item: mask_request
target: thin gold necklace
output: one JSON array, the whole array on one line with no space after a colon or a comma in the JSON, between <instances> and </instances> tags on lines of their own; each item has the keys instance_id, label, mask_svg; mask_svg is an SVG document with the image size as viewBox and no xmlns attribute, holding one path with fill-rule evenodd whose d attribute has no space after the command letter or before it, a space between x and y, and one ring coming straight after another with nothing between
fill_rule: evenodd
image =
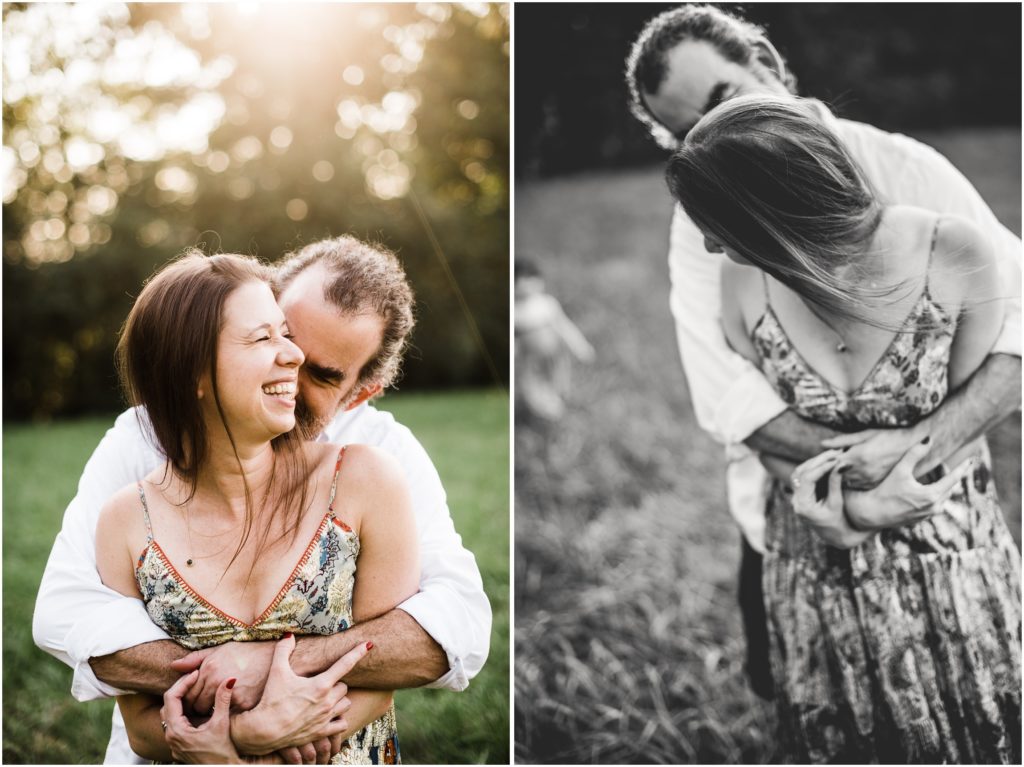
<instances>
[{"instance_id":1,"label":"thin gold necklace","mask_svg":"<svg viewBox=\"0 0 1024 767\"><path fill-rule=\"evenodd\" d=\"M838 340L835 344L834 348L837 353L845 353L850 349L844 337L824 316L809 303L800 296L800 299L813 315L818 319L835 335Z\"/></svg>"},{"instance_id":2,"label":"thin gold necklace","mask_svg":"<svg viewBox=\"0 0 1024 767\"><path fill-rule=\"evenodd\" d=\"M190 513L190 504L186 504L186 531L188 556L185 563L187 567L192 567L196 559L206 559L215 557L223 553L229 547L225 545L217 551L210 554L199 556L194 554L194 547L191 534ZM209 538L218 537L230 531L226 530L221 533L208 536Z\"/></svg>"}]
</instances>

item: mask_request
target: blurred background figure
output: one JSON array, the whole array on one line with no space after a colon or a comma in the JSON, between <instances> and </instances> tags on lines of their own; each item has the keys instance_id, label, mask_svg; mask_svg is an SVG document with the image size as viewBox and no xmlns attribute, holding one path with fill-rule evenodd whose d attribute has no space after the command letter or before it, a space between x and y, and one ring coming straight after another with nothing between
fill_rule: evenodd
<instances>
[{"instance_id":1,"label":"blurred background figure","mask_svg":"<svg viewBox=\"0 0 1024 767\"><path fill-rule=\"evenodd\" d=\"M740 538L727 509L723 451L697 426L682 369L669 301L669 231L674 208L663 177L668 155L629 112L623 73L628 49L646 22L670 4L523 4L515 9L516 58L516 247L522 252L559 253L544 266L547 286L601 352L586 376L577 376L547 453L531 451L528 431L515 434L516 579L515 754L517 763L763 763L776 761L774 711L749 690L744 673L744 639L735 597ZM905 4L754 3L739 11L766 31L799 80L799 93L825 101L840 116L911 136L937 149L968 178L999 220L1021 235L1020 6L992 4L928 5L928 32L923 32L921 8ZM1010 417L990 434L1002 509L1020 546L1020 419Z\"/></svg>"},{"instance_id":2,"label":"blurred background figure","mask_svg":"<svg viewBox=\"0 0 1024 767\"><path fill-rule=\"evenodd\" d=\"M520 401L525 409L524 417L529 422L530 416L549 421L559 421L565 410L565 397L570 391L573 359L586 364L594 362L595 350L565 313L557 299L546 291L543 276L536 262L531 259L522 257L515 260L514 293L514 325L517 405Z\"/></svg>"},{"instance_id":3,"label":"blurred background figure","mask_svg":"<svg viewBox=\"0 0 1024 767\"><path fill-rule=\"evenodd\" d=\"M508 762L508 548L508 412L510 272L508 195L510 7L499 3L249 3L8 3L3 8L3 142L0 158L3 197L4 533L8 555L4 560L4 762L99 762L109 728L111 702L77 704L69 694L70 670L53 663L31 644L30 614L45 560L86 459L122 405L112 362L118 331L146 277L186 248L249 254L271 261L320 239L348 234L395 251L417 297L417 329L403 369L402 390L379 401L421 440L441 474L456 527L476 556L494 612L491 661L464 694L419 689L398 696L399 715L408 723L402 745L424 762ZM417 707L432 712L417 731Z\"/></svg>"}]
</instances>

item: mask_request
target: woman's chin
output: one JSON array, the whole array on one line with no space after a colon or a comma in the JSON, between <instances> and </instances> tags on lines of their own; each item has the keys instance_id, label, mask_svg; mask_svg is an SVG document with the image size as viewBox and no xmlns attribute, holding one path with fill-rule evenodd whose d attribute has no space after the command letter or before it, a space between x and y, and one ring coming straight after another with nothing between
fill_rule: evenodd
<instances>
[{"instance_id":1,"label":"woman's chin","mask_svg":"<svg viewBox=\"0 0 1024 767\"><path fill-rule=\"evenodd\" d=\"M753 266L755 265L735 251L726 248L723 252L729 260L739 265L746 266Z\"/></svg>"},{"instance_id":2,"label":"woman's chin","mask_svg":"<svg viewBox=\"0 0 1024 767\"><path fill-rule=\"evenodd\" d=\"M278 429L274 437L278 437L291 431L296 427L296 420L293 415L291 418L286 419L282 419L276 425Z\"/></svg>"}]
</instances>

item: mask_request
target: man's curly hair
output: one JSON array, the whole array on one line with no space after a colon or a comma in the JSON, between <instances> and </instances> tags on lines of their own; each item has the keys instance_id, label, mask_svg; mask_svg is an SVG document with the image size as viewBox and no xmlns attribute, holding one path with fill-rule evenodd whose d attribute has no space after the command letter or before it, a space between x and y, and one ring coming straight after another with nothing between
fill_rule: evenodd
<instances>
[{"instance_id":1,"label":"man's curly hair","mask_svg":"<svg viewBox=\"0 0 1024 767\"><path fill-rule=\"evenodd\" d=\"M404 271L396 255L381 245L370 244L348 235L313 243L285 256L278 266L274 283L281 292L302 272L315 264L323 264L329 275L324 287L324 298L344 315L376 314L383 320L384 326L381 344L376 353L362 368L356 388L379 385L384 389L396 382L414 323L414 296Z\"/></svg>"},{"instance_id":2,"label":"man's curly hair","mask_svg":"<svg viewBox=\"0 0 1024 767\"><path fill-rule=\"evenodd\" d=\"M667 73L667 56L678 44L686 40L702 40L710 43L728 60L756 71L768 70L757 58L755 44L768 41L765 28L711 5L699 4L688 4L661 13L647 22L632 46L626 61L625 79L629 95L629 110L647 129L656 142L665 149L676 150L681 141L654 117L643 98L643 93L656 93L665 80ZM790 92L796 94L796 81L786 66L782 82Z\"/></svg>"}]
</instances>

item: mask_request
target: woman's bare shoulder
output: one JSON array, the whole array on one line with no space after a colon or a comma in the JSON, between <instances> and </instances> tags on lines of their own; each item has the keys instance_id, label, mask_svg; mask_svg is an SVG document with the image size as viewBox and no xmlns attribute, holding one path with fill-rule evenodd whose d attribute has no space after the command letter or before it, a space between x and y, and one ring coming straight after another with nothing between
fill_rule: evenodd
<instances>
[{"instance_id":1,"label":"woman's bare shoulder","mask_svg":"<svg viewBox=\"0 0 1024 767\"><path fill-rule=\"evenodd\" d=\"M140 497L138 484L133 483L120 489L106 501L100 512L100 524L123 526L134 521L136 517L141 519L143 512L142 501Z\"/></svg>"},{"instance_id":2,"label":"woman's bare shoulder","mask_svg":"<svg viewBox=\"0 0 1024 767\"><path fill-rule=\"evenodd\" d=\"M362 485L372 485L376 483L404 482L404 474L398 460L388 452L378 447L364 444L353 444L346 446L342 462L342 474L352 481L356 481Z\"/></svg>"},{"instance_id":3,"label":"woman's bare shoulder","mask_svg":"<svg viewBox=\"0 0 1024 767\"><path fill-rule=\"evenodd\" d=\"M931 260L928 277L931 294L937 302L954 310L964 304L993 298L998 281L998 272L994 250L983 231L968 219L953 214L942 214L935 222Z\"/></svg>"},{"instance_id":4,"label":"woman's bare shoulder","mask_svg":"<svg viewBox=\"0 0 1024 767\"><path fill-rule=\"evenodd\" d=\"M139 485L134 483L122 488L109 498L101 510L96 529L98 551L118 551L133 550L144 543L147 538L147 529L145 521L143 504L139 491Z\"/></svg>"},{"instance_id":5,"label":"woman's bare shoulder","mask_svg":"<svg viewBox=\"0 0 1024 767\"><path fill-rule=\"evenodd\" d=\"M723 311L728 311L730 306L742 316L745 328L749 330L764 311L765 279L764 273L756 267L738 264L726 258L722 266L721 278L722 282L721 286Z\"/></svg>"}]
</instances>

